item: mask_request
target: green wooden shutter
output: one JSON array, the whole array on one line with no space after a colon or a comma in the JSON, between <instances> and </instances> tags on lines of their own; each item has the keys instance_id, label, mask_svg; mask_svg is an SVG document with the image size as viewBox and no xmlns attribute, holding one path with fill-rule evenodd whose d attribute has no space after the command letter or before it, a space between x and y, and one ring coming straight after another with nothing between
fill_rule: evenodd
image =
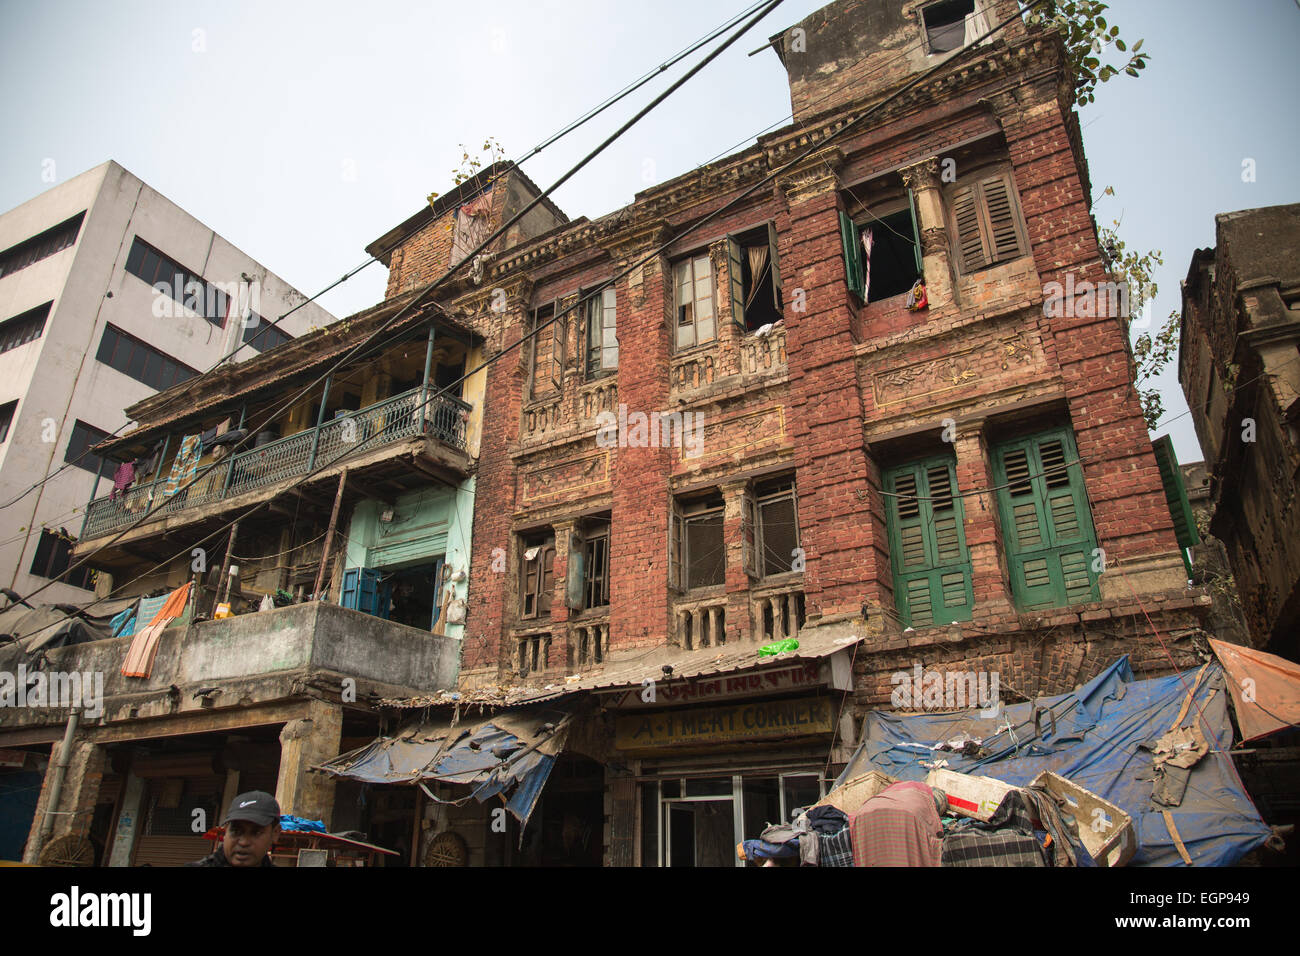
<instances>
[{"instance_id":1,"label":"green wooden shutter","mask_svg":"<svg viewBox=\"0 0 1300 956\"><path fill-rule=\"evenodd\" d=\"M769 250L769 258L772 280L774 307L779 311L782 307L782 283L779 266L777 242L777 234L774 223L768 220L767 227Z\"/></svg>"},{"instance_id":2,"label":"green wooden shutter","mask_svg":"<svg viewBox=\"0 0 1300 956\"><path fill-rule=\"evenodd\" d=\"M939 457L895 468L886 474L887 510L896 603L905 626L921 627L971 619L973 607L972 570L964 535L962 501L956 495L955 461L950 457Z\"/></svg>"},{"instance_id":3,"label":"green wooden shutter","mask_svg":"<svg viewBox=\"0 0 1300 956\"><path fill-rule=\"evenodd\" d=\"M839 214L840 218L842 245L848 291L861 298L865 298L859 228L848 215L841 211Z\"/></svg>"},{"instance_id":4,"label":"green wooden shutter","mask_svg":"<svg viewBox=\"0 0 1300 956\"><path fill-rule=\"evenodd\" d=\"M728 237L727 242L728 264L728 275L732 317L733 321L743 329L745 325L744 306L743 262L744 250L734 238Z\"/></svg>"},{"instance_id":5,"label":"green wooden shutter","mask_svg":"<svg viewBox=\"0 0 1300 956\"><path fill-rule=\"evenodd\" d=\"M1097 599L1097 573L1092 570L1096 539L1074 442L1069 430L1058 430L1001 444L996 450L995 479L1013 592L1020 610L1060 606Z\"/></svg>"},{"instance_id":6,"label":"green wooden shutter","mask_svg":"<svg viewBox=\"0 0 1300 956\"><path fill-rule=\"evenodd\" d=\"M1188 576L1192 576L1192 565L1186 550L1200 543L1199 535L1173 446L1171 436L1165 435L1153 441L1153 448L1178 542Z\"/></svg>"}]
</instances>

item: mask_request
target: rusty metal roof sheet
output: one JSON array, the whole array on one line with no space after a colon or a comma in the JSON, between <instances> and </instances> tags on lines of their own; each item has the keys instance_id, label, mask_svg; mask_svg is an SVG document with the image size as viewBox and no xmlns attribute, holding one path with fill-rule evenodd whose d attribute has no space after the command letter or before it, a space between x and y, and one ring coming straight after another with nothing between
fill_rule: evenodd
<instances>
[{"instance_id":1,"label":"rusty metal roof sheet","mask_svg":"<svg viewBox=\"0 0 1300 956\"><path fill-rule=\"evenodd\" d=\"M687 651L673 646L612 652L604 663L583 674L549 679L547 683L530 682L463 694L448 691L413 698L380 700L380 706L402 709L459 705L508 706L539 702L575 693L641 686L644 680L653 679L662 685L665 681L715 676L753 668L786 666L795 660L817 660L854 645L867 635L846 635L842 626L801 631L798 649L771 656L759 654L762 645L753 642ZM664 665L672 666L671 678L665 677Z\"/></svg>"}]
</instances>

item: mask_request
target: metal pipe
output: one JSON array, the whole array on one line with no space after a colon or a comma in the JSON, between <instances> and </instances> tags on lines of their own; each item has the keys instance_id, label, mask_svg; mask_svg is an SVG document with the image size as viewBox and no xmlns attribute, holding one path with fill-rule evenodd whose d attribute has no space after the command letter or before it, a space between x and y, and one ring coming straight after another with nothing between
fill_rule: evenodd
<instances>
[{"instance_id":1,"label":"metal pipe","mask_svg":"<svg viewBox=\"0 0 1300 956\"><path fill-rule=\"evenodd\" d=\"M215 619L217 606L222 602L222 594L223 586L226 586L228 599L229 591L226 580L229 576L229 567L232 562L233 551L237 537L239 523L237 519L232 525L223 562L221 574L216 583L214 598L210 619ZM196 607L198 597L196 593L195 598Z\"/></svg>"},{"instance_id":2,"label":"metal pipe","mask_svg":"<svg viewBox=\"0 0 1300 956\"><path fill-rule=\"evenodd\" d=\"M325 378L319 413L313 437L307 470L308 475L312 471L317 453L328 398L332 380L332 370Z\"/></svg>"},{"instance_id":3,"label":"metal pipe","mask_svg":"<svg viewBox=\"0 0 1300 956\"><path fill-rule=\"evenodd\" d=\"M79 708L73 707L69 716L60 750L59 760L55 768L55 774L51 784L49 796L39 834L37 852L44 846L53 828L54 818L61 797L64 779L71 760L72 741L79 721Z\"/></svg>"},{"instance_id":4,"label":"metal pipe","mask_svg":"<svg viewBox=\"0 0 1300 956\"><path fill-rule=\"evenodd\" d=\"M423 437L425 430L425 425L428 415L429 387L436 330L435 324L431 318L429 325L423 380L421 388L421 405L419 434Z\"/></svg>"}]
</instances>

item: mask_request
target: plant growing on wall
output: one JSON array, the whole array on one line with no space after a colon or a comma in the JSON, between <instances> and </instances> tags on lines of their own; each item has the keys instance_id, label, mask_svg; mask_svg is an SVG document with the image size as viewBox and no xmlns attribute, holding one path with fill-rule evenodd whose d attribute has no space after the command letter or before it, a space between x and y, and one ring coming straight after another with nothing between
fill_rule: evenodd
<instances>
[{"instance_id":1,"label":"plant growing on wall","mask_svg":"<svg viewBox=\"0 0 1300 956\"><path fill-rule=\"evenodd\" d=\"M486 157L486 162L477 156L472 156L467 146L461 142L462 156L460 164L451 170L454 185L458 186L477 175L485 166L489 166L505 158L505 150L496 138L489 136L485 140L480 152ZM431 206L441 193L433 192L427 198Z\"/></svg>"}]
</instances>

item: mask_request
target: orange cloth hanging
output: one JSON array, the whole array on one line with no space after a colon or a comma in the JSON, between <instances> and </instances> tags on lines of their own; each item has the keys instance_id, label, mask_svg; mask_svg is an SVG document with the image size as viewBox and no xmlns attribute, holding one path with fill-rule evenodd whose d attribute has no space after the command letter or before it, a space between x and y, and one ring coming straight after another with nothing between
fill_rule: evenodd
<instances>
[{"instance_id":1,"label":"orange cloth hanging","mask_svg":"<svg viewBox=\"0 0 1300 956\"><path fill-rule=\"evenodd\" d=\"M159 641L163 631L169 624L183 613L190 597L191 583L187 583L170 594L167 600L145 627L137 631L128 650L121 672L123 676L146 678L150 676Z\"/></svg>"}]
</instances>

